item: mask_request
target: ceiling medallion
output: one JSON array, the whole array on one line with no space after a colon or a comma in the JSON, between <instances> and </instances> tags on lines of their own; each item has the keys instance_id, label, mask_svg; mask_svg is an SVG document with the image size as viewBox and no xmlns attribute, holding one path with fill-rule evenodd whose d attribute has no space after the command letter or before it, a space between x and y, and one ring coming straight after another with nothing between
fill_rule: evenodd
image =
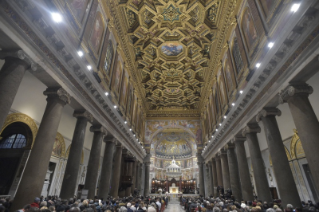
<instances>
[{"instance_id":1,"label":"ceiling medallion","mask_svg":"<svg viewBox=\"0 0 319 212\"><path fill-rule=\"evenodd\" d=\"M162 14L164 18L164 21L171 21L169 22L178 21L179 19L179 17L181 13L179 9L180 8L176 8L171 4L168 8L164 9L164 12Z\"/></svg>"}]
</instances>

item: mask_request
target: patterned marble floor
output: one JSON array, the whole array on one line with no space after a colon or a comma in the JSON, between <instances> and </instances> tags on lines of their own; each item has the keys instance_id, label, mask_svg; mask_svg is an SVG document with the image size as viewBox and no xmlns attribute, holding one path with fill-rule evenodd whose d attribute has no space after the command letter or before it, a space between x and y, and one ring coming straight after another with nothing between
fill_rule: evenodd
<instances>
[{"instance_id":1,"label":"patterned marble floor","mask_svg":"<svg viewBox=\"0 0 319 212\"><path fill-rule=\"evenodd\" d=\"M173 199L174 200L172 200L168 203L168 207L163 211L165 212L185 212L185 209L184 211L178 201Z\"/></svg>"}]
</instances>

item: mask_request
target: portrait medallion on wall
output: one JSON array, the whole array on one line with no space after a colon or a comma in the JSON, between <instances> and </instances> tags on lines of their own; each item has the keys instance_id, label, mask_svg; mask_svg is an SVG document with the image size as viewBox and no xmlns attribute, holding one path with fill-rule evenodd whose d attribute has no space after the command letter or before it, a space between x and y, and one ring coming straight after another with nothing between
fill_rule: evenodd
<instances>
[{"instance_id":1,"label":"portrait medallion on wall","mask_svg":"<svg viewBox=\"0 0 319 212\"><path fill-rule=\"evenodd\" d=\"M89 40L89 44L95 54L98 54L100 50L100 48L102 44L102 38L104 33L105 27L104 20L101 11L100 7L99 6L93 23L92 30Z\"/></svg>"},{"instance_id":2,"label":"portrait medallion on wall","mask_svg":"<svg viewBox=\"0 0 319 212\"><path fill-rule=\"evenodd\" d=\"M252 17L249 7L247 7L244 12L242 16L242 31L244 35L246 44L248 49L248 51L252 51L256 42L258 38L258 36L253 18Z\"/></svg>"}]
</instances>

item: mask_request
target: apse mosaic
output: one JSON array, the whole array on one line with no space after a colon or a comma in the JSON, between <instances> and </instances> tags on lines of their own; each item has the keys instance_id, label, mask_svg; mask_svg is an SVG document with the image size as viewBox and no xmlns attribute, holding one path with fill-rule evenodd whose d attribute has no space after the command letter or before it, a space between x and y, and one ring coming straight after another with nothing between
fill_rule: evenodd
<instances>
[{"instance_id":1,"label":"apse mosaic","mask_svg":"<svg viewBox=\"0 0 319 212\"><path fill-rule=\"evenodd\" d=\"M157 139L163 135L160 133L165 133L164 129L165 130L167 131L169 130L172 132L176 132L178 131L183 132L193 139L197 140L196 141L196 144L201 143L201 136L200 121L198 120L148 120L150 121L146 121L145 128L145 143L154 143L155 139Z\"/></svg>"}]
</instances>

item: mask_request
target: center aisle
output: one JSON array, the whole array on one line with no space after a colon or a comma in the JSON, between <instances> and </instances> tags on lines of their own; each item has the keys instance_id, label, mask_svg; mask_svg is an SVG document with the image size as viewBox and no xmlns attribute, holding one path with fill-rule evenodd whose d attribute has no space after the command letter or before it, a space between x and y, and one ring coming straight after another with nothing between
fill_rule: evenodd
<instances>
[{"instance_id":1,"label":"center aisle","mask_svg":"<svg viewBox=\"0 0 319 212\"><path fill-rule=\"evenodd\" d=\"M168 207L163 211L166 212L185 212L185 210L183 210L178 200L179 199L170 199L172 200L168 203Z\"/></svg>"}]
</instances>

